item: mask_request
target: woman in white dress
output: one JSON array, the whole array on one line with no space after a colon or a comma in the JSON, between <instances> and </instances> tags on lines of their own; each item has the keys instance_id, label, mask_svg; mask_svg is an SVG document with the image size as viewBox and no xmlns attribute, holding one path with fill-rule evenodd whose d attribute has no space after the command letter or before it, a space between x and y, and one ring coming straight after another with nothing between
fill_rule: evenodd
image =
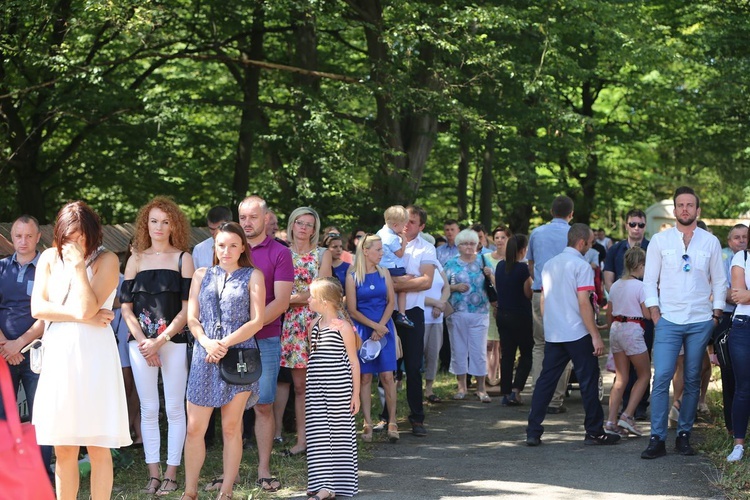
<instances>
[{"instance_id":1,"label":"woman in white dress","mask_svg":"<svg viewBox=\"0 0 750 500\"><path fill-rule=\"evenodd\" d=\"M126 401L118 351L110 324L114 316L111 309L118 281L118 258L101 247L102 229L98 216L82 201L68 203L59 213L54 229L54 247L43 252L39 260L31 305L34 318L45 320L44 355L35 401L34 424L39 444L55 446L56 459L55 475L57 499L61 500L76 499L79 486L78 454L80 446L86 446L91 462L91 495L93 500L110 499L113 482L113 468L110 449L131 444Z\"/></svg>"}]
</instances>

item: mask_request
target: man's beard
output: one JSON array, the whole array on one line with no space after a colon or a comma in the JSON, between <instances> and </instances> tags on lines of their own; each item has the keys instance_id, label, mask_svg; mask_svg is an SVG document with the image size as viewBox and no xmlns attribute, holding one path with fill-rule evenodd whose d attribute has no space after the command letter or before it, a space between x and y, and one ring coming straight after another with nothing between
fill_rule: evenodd
<instances>
[{"instance_id":1,"label":"man's beard","mask_svg":"<svg viewBox=\"0 0 750 500\"><path fill-rule=\"evenodd\" d=\"M684 219L677 217L677 220L681 225L686 226L690 226L696 221L697 217L696 215L695 217Z\"/></svg>"}]
</instances>

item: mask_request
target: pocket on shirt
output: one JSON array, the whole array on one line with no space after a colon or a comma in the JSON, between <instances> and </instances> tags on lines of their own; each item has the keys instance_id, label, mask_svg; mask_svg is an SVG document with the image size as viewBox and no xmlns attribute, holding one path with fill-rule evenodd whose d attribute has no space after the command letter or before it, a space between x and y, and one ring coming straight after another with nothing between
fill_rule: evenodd
<instances>
[{"instance_id":1,"label":"pocket on shirt","mask_svg":"<svg viewBox=\"0 0 750 500\"><path fill-rule=\"evenodd\" d=\"M681 256L678 256L676 250L672 249L665 249L661 251L662 259L662 263L663 267L669 269L673 269L679 267Z\"/></svg>"},{"instance_id":2,"label":"pocket on shirt","mask_svg":"<svg viewBox=\"0 0 750 500\"><path fill-rule=\"evenodd\" d=\"M710 253L703 251L699 251L696 256L694 260L696 269L706 272L708 269L710 257Z\"/></svg>"},{"instance_id":3,"label":"pocket on shirt","mask_svg":"<svg viewBox=\"0 0 750 500\"><path fill-rule=\"evenodd\" d=\"M35 281L31 280L27 282L27 288L26 292L28 296L31 296L32 294L34 282Z\"/></svg>"}]
</instances>

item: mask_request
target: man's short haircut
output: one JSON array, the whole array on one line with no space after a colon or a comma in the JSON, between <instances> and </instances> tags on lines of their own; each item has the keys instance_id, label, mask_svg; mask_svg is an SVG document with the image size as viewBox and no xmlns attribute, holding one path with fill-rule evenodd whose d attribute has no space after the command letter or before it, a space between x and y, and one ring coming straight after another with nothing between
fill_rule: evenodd
<instances>
[{"instance_id":1,"label":"man's short haircut","mask_svg":"<svg viewBox=\"0 0 750 500\"><path fill-rule=\"evenodd\" d=\"M685 194L689 194L694 196L696 200L696 208L700 208L700 200L698 196L692 188L688 186L681 186L676 189L673 198L673 202L676 206L676 198L680 195Z\"/></svg>"},{"instance_id":2,"label":"man's short haircut","mask_svg":"<svg viewBox=\"0 0 750 500\"><path fill-rule=\"evenodd\" d=\"M384 213L384 219L386 223L406 223L408 220L408 213L405 208L401 205L395 205L387 208Z\"/></svg>"},{"instance_id":3,"label":"man's short haircut","mask_svg":"<svg viewBox=\"0 0 750 500\"><path fill-rule=\"evenodd\" d=\"M268 211L268 208L265 200L259 196L255 195L251 195L243 199L238 206L240 210L243 205L250 205L256 203L260 205L260 207L264 214Z\"/></svg>"},{"instance_id":4,"label":"man's short haircut","mask_svg":"<svg viewBox=\"0 0 750 500\"><path fill-rule=\"evenodd\" d=\"M469 228L478 233L481 232L487 234L487 232L483 224L479 223L475 223Z\"/></svg>"},{"instance_id":5,"label":"man's short haircut","mask_svg":"<svg viewBox=\"0 0 750 500\"><path fill-rule=\"evenodd\" d=\"M11 227L15 225L17 223L23 223L25 224L32 223L36 226L37 232L40 232L40 225L37 219L33 216L25 214L19 216L13 223Z\"/></svg>"},{"instance_id":6,"label":"man's short haircut","mask_svg":"<svg viewBox=\"0 0 750 500\"><path fill-rule=\"evenodd\" d=\"M426 225L427 219L427 213L422 207L415 205L408 205L406 208L410 215L418 215L420 220L420 225Z\"/></svg>"},{"instance_id":7,"label":"man's short haircut","mask_svg":"<svg viewBox=\"0 0 750 500\"><path fill-rule=\"evenodd\" d=\"M447 219L443 221L443 226L451 225L455 225L459 226L459 222L455 219Z\"/></svg>"},{"instance_id":8,"label":"man's short haircut","mask_svg":"<svg viewBox=\"0 0 750 500\"><path fill-rule=\"evenodd\" d=\"M735 225L730 229L729 234L730 234L735 230L743 230L741 229L747 230L748 228L749 227L744 224L740 223Z\"/></svg>"},{"instance_id":9,"label":"man's short haircut","mask_svg":"<svg viewBox=\"0 0 750 500\"><path fill-rule=\"evenodd\" d=\"M568 240L567 247L573 247L581 240L587 240L592 233L592 229L588 225L581 223L572 224L568 232Z\"/></svg>"},{"instance_id":10,"label":"man's short haircut","mask_svg":"<svg viewBox=\"0 0 750 500\"><path fill-rule=\"evenodd\" d=\"M627 221L629 218L634 217L642 218L646 221L646 215L644 211L639 209L631 209L626 213L625 220Z\"/></svg>"},{"instance_id":11,"label":"man's short haircut","mask_svg":"<svg viewBox=\"0 0 750 500\"><path fill-rule=\"evenodd\" d=\"M232 213L230 209L224 206L215 206L208 211L206 219L209 224L217 224L221 222L227 222L232 221Z\"/></svg>"},{"instance_id":12,"label":"man's short haircut","mask_svg":"<svg viewBox=\"0 0 750 500\"><path fill-rule=\"evenodd\" d=\"M551 208L551 212L554 218L566 218L572 214L574 209L574 203L572 199L564 195L560 195L553 200Z\"/></svg>"}]
</instances>

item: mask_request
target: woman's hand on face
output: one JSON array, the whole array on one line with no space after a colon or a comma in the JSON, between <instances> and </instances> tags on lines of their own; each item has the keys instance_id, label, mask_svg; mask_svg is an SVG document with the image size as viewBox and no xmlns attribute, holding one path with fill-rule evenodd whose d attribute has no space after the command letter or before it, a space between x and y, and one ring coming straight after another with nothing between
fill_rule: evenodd
<instances>
[{"instance_id":1,"label":"woman's hand on face","mask_svg":"<svg viewBox=\"0 0 750 500\"><path fill-rule=\"evenodd\" d=\"M67 264L74 266L85 265L84 250L79 241L70 241L72 242L65 243L62 248L62 253L63 261Z\"/></svg>"}]
</instances>

